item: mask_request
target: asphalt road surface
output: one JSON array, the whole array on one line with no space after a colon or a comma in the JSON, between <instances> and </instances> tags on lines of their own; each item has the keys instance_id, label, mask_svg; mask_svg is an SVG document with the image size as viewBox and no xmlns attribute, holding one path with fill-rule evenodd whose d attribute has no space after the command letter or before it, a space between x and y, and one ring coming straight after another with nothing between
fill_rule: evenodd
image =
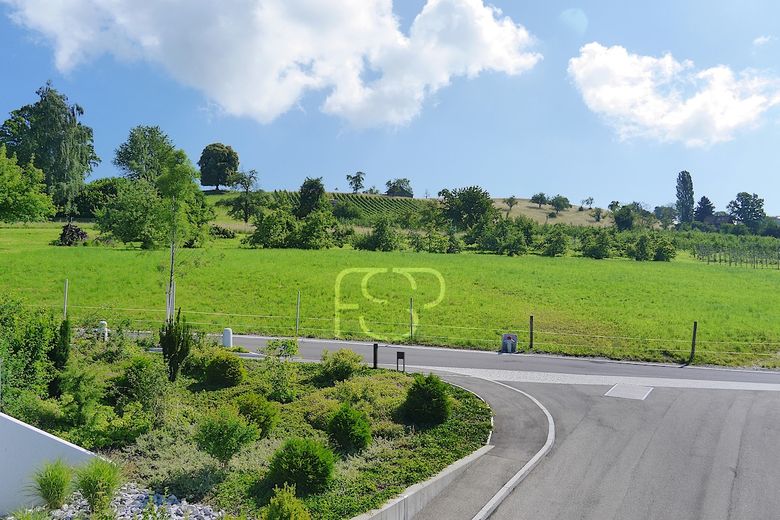
<instances>
[{"instance_id":1,"label":"asphalt road surface","mask_svg":"<svg viewBox=\"0 0 780 520\"><path fill-rule=\"evenodd\" d=\"M380 347L380 364L395 366L395 351L405 351L408 366L417 370L443 370L457 375L504 382L535 396L551 413L556 423L556 440L552 451L497 509L492 519L553 519L624 520L707 519L780 519L780 372L718 369L616 362L536 355L511 355L418 347ZM322 349L351 348L371 361L371 345L305 339L301 343L302 358L318 359ZM237 337L234 342L253 349L265 344L262 338ZM478 497L470 510L483 498Z\"/></svg>"}]
</instances>

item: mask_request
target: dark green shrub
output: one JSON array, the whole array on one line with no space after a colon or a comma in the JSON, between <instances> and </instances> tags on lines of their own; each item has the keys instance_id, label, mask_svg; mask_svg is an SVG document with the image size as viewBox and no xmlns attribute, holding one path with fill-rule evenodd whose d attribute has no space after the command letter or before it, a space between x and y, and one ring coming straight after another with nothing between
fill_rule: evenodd
<instances>
[{"instance_id":1,"label":"dark green shrub","mask_svg":"<svg viewBox=\"0 0 780 520\"><path fill-rule=\"evenodd\" d=\"M291 438L273 456L270 463L268 477L270 482L278 487L286 483L294 485L298 493L303 495L320 491L326 488L331 481L335 458L333 452L319 442L309 439Z\"/></svg>"},{"instance_id":2,"label":"dark green shrub","mask_svg":"<svg viewBox=\"0 0 780 520\"><path fill-rule=\"evenodd\" d=\"M676 250L674 246L668 238L662 236L657 238L655 245L653 260L656 261L671 261L676 255Z\"/></svg>"},{"instance_id":3,"label":"dark green shrub","mask_svg":"<svg viewBox=\"0 0 780 520\"><path fill-rule=\"evenodd\" d=\"M69 494L72 477L72 470L60 459L53 462L45 463L33 476L33 485L35 492L43 501L48 509L53 510L61 508Z\"/></svg>"},{"instance_id":4,"label":"dark green shrub","mask_svg":"<svg viewBox=\"0 0 780 520\"><path fill-rule=\"evenodd\" d=\"M99 457L95 458L77 471L75 489L79 491L88 504L91 512L95 514L105 513L122 482L121 469L115 464Z\"/></svg>"},{"instance_id":5,"label":"dark green shrub","mask_svg":"<svg viewBox=\"0 0 780 520\"><path fill-rule=\"evenodd\" d=\"M189 355L182 364L181 369L181 373L187 376L201 381L205 380L206 372L211 356L211 350L196 350Z\"/></svg>"},{"instance_id":6,"label":"dark green shrub","mask_svg":"<svg viewBox=\"0 0 780 520\"><path fill-rule=\"evenodd\" d=\"M165 411L165 392L168 384L165 366L156 358L149 355L132 357L125 367L122 373L115 381L115 388L119 396L119 405L124 406L131 402L136 402L140 403L144 411L148 412L154 417L156 424L161 424Z\"/></svg>"},{"instance_id":7,"label":"dark green shrub","mask_svg":"<svg viewBox=\"0 0 780 520\"><path fill-rule=\"evenodd\" d=\"M392 251L402 249L404 245L403 237L397 227L391 219L386 216L382 215L375 222L369 234L356 236L353 246L357 249L377 251Z\"/></svg>"},{"instance_id":8,"label":"dark green shrub","mask_svg":"<svg viewBox=\"0 0 780 520\"><path fill-rule=\"evenodd\" d=\"M174 320L173 318L169 319L160 330L159 337L164 359L168 366L168 376L170 381L174 382L178 376L182 364L190 353L194 340L191 328L181 316L181 309L179 309Z\"/></svg>"},{"instance_id":9,"label":"dark green shrub","mask_svg":"<svg viewBox=\"0 0 780 520\"><path fill-rule=\"evenodd\" d=\"M65 367L69 358L72 336L72 331L70 323L67 319L61 322L59 329L59 333L51 351L50 352L49 357L57 370L63 370Z\"/></svg>"},{"instance_id":10,"label":"dark green shrub","mask_svg":"<svg viewBox=\"0 0 780 520\"><path fill-rule=\"evenodd\" d=\"M251 423L259 428L259 438L266 438L278 422L280 413L278 405L268 401L260 395L254 394L247 394L240 396L237 400L238 412Z\"/></svg>"},{"instance_id":11,"label":"dark green shrub","mask_svg":"<svg viewBox=\"0 0 780 520\"><path fill-rule=\"evenodd\" d=\"M62 246L70 246L79 245L86 241L88 237L87 233L75 224L69 222L63 226L61 233L58 239L56 240L55 245Z\"/></svg>"},{"instance_id":12,"label":"dark green shrub","mask_svg":"<svg viewBox=\"0 0 780 520\"><path fill-rule=\"evenodd\" d=\"M323 380L331 384L335 382L347 379L362 368L363 360L362 356L348 349L340 349L334 353L324 350L321 356L321 362L320 369Z\"/></svg>"},{"instance_id":13,"label":"dark green shrub","mask_svg":"<svg viewBox=\"0 0 780 520\"><path fill-rule=\"evenodd\" d=\"M240 451L244 446L258 438L258 430L256 426L248 423L246 419L239 414L236 408L229 406L223 406L205 416L199 423L195 435L195 440L199 449L207 453L219 461L225 469L234 455Z\"/></svg>"},{"instance_id":14,"label":"dark green shrub","mask_svg":"<svg viewBox=\"0 0 780 520\"><path fill-rule=\"evenodd\" d=\"M211 355L206 368L206 383L213 386L228 387L235 386L241 383L245 376L245 371L242 360L237 356L231 353L217 350Z\"/></svg>"},{"instance_id":15,"label":"dark green shrub","mask_svg":"<svg viewBox=\"0 0 780 520\"><path fill-rule=\"evenodd\" d=\"M608 258L611 254L611 240L609 234L603 230L599 230L584 239L582 250L582 256L595 259L601 259Z\"/></svg>"},{"instance_id":16,"label":"dark green shrub","mask_svg":"<svg viewBox=\"0 0 780 520\"><path fill-rule=\"evenodd\" d=\"M286 485L282 487L275 487L273 496L263 516L263 520L311 520L311 517L302 501L295 496L295 487Z\"/></svg>"},{"instance_id":17,"label":"dark green shrub","mask_svg":"<svg viewBox=\"0 0 780 520\"><path fill-rule=\"evenodd\" d=\"M286 362L274 357L267 357L263 362L263 369L266 377L270 385L268 396L271 400L283 403L287 403L292 401L298 396L298 368L295 363Z\"/></svg>"},{"instance_id":18,"label":"dark green shrub","mask_svg":"<svg viewBox=\"0 0 780 520\"><path fill-rule=\"evenodd\" d=\"M232 229L217 225L213 224L209 229L209 235L215 238L226 239L232 239L236 237L236 232Z\"/></svg>"},{"instance_id":19,"label":"dark green shrub","mask_svg":"<svg viewBox=\"0 0 780 520\"><path fill-rule=\"evenodd\" d=\"M451 411L447 385L440 378L433 374L426 376L415 374L414 382L407 392L407 396L402 406L403 417L409 422L421 426L431 426L439 424L447 420Z\"/></svg>"},{"instance_id":20,"label":"dark green shrub","mask_svg":"<svg viewBox=\"0 0 780 520\"><path fill-rule=\"evenodd\" d=\"M343 404L330 420L328 426L328 432L332 440L345 452L354 452L361 451L369 445L372 439L372 435L370 423L366 415L347 404Z\"/></svg>"}]
</instances>

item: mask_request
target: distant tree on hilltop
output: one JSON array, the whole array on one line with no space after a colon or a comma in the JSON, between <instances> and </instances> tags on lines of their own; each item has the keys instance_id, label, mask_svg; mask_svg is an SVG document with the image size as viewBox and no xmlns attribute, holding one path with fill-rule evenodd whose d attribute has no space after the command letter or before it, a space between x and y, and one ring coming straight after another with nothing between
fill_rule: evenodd
<instances>
[{"instance_id":1,"label":"distant tree on hilltop","mask_svg":"<svg viewBox=\"0 0 780 520\"><path fill-rule=\"evenodd\" d=\"M238 155L230 146L219 143L212 143L205 147L198 162L200 169L200 181L202 186L215 186L216 190L219 191L219 187L228 185L228 180L229 176L237 171L239 166L239 159Z\"/></svg>"},{"instance_id":2,"label":"distant tree on hilltop","mask_svg":"<svg viewBox=\"0 0 780 520\"><path fill-rule=\"evenodd\" d=\"M537 204L540 209L543 205L548 203L548 199L545 193L541 192L540 192L533 195L530 200L533 203Z\"/></svg>"}]
</instances>

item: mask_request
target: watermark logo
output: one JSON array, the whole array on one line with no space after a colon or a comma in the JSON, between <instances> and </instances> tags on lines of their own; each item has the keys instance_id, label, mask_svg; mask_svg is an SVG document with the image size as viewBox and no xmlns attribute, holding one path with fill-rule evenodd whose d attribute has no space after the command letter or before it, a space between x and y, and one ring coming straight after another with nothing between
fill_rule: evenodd
<instances>
[{"instance_id":1,"label":"watermark logo","mask_svg":"<svg viewBox=\"0 0 780 520\"><path fill-rule=\"evenodd\" d=\"M361 267L344 269L336 277L334 289L334 336L338 338L343 336L344 313L356 314L360 329L365 335L380 341L390 341L413 338L419 321L418 306L425 310L435 307L443 301L446 291L446 284L444 278L438 270L426 267L404 268ZM364 311L364 306L388 306L391 302L386 298L379 298L370 292L369 283L376 275L401 275L408 283L412 293L416 293L418 289L418 277L421 285L433 282L438 284L438 290L434 298L410 304L408 309L409 325L403 333L380 332L373 326ZM360 282L360 297L346 298L344 287L348 280L356 279L358 275L362 275Z\"/></svg>"}]
</instances>

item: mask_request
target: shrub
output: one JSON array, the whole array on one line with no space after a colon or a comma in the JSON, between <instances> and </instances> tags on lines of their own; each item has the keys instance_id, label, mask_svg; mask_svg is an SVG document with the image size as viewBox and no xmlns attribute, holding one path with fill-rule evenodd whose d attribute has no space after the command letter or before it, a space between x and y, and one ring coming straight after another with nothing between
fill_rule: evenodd
<instances>
[{"instance_id":1,"label":"shrub","mask_svg":"<svg viewBox=\"0 0 780 520\"><path fill-rule=\"evenodd\" d=\"M61 322L58 335L57 340L53 345L52 349L49 354L49 357L57 370L63 370L65 367L69 358L72 335L72 330L69 321L66 319Z\"/></svg>"},{"instance_id":2,"label":"shrub","mask_svg":"<svg viewBox=\"0 0 780 520\"><path fill-rule=\"evenodd\" d=\"M216 350L211 356L206 367L206 380L207 384L215 386L228 387L235 386L241 383L245 376L245 371L242 360L237 356L228 352Z\"/></svg>"},{"instance_id":3,"label":"shrub","mask_svg":"<svg viewBox=\"0 0 780 520\"><path fill-rule=\"evenodd\" d=\"M327 382L332 383L350 378L355 373L361 369L363 361L362 356L348 349L340 349L334 353L324 350L321 357L321 364L320 368L322 377Z\"/></svg>"},{"instance_id":4,"label":"shrub","mask_svg":"<svg viewBox=\"0 0 780 520\"><path fill-rule=\"evenodd\" d=\"M267 509L264 513L263 520L311 520L311 517L302 501L295 496L295 487L286 485L282 487L274 487L274 495L271 499Z\"/></svg>"},{"instance_id":5,"label":"shrub","mask_svg":"<svg viewBox=\"0 0 780 520\"><path fill-rule=\"evenodd\" d=\"M366 415L347 404L343 404L339 410L333 416L328 425L328 432L335 443L345 452L352 452L361 451L369 445L372 439L371 427L368 419Z\"/></svg>"},{"instance_id":6,"label":"shrub","mask_svg":"<svg viewBox=\"0 0 780 520\"><path fill-rule=\"evenodd\" d=\"M414 382L407 392L406 398L402 406L403 415L407 421L420 426L432 426L442 423L449 417L451 410L447 386L440 378L433 374L426 376L416 374Z\"/></svg>"},{"instance_id":7,"label":"shrub","mask_svg":"<svg viewBox=\"0 0 780 520\"><path fill-rule=\"evenodd\" d=\"M157 424L161 424L163 420L165 411L165 391L168 382L165 368L158 359L148 355L132 357L123 372L115 381L116 389L120 396L120 405L124 405L134 401L140 403L143 409L154 417Z\"/></svg>"},{"instance_id":8,"label":"shrub","mask_svg":"<svg viewBox=\"0 0 780 520\"><path fill-rule=\"evenodd\" d=\"M292 401L298 396L298 368L295 364L282 361L274 357L267 357L263 363L264 371L270 385L270 390L268 396L270 399L281 403L287 403Z\"/></svg>"},{"instance_id":9,"label":"shrub","mask_svg":"<svg viewBox=\"0 0 780 520\"><path fill-rule=\"evenodd\" d=\"M562 226L556 224L544 239L544 246L542 252L543 255L552 257L557 256L561 256L566 254L568 240L566 235L563 230Z\"/></svg>"},{"instance_id":10,"label":"shrub","mask_svg":"<svg viewBox=\"0 0 780 520\"><path fill-rule=\"evenodd\" d=\"M387 217L383 215L375 222L370 233L365 235L361 235L356 238L354 244L355 248L364 250L381 251L392 251L402 249L404 244L402 236L395 224Z\"/></svg>"},{"instance_id":11,"label":"shrub","mask_svg":"<svg viewBox=\"0 0 780 520\"><path fill-rule=\"evenodd\" d=\"M286 359L297 355L299 351L298 343L296 339L278 339L274 340L269 340L264 350L265 355L282 359Z\"/></svg>"},{"instance_id":12,"label":"shrub","mask_svg":"<svg viewBox=\"0 0 780 520\"><path fill-rule=\"evenodd\" d=\"M609 234L603 230L599 230L585 238L582 248L582 256L597 259L601 259L608 258L611 253L611 242Z\"/></svg>"},{"instance_id":13,"label":"shrub","mask_svg":"<svg viewBox=\"0 0 780 520\"><path fill-rule=\"evenodd\" d=\"M659 237L656 242L654 254L653 259L655 261L671 261L676 255L676 250L674 246L668 238L664 237Z\"/></svg>"},{"instance_id":14,"label":"shrub","mask_svg":"<svg viewBox=\"0 0 780 520\"><path fill-rule=\"evenodd\" d=\"M294 485L299 494L315 493L326 488L332 479L335 457L332 451L318 442L310 439L291 438L273 456L270 462L268 477L271 483L278 486L286 483Z\"/></svg>"},{"instance_id":15,"label":"shrub","mask_svg":"<svg viewBox=\"0 0 780 520\"><path fill-rule=\"evenodd\" d=\"M211 358L211 350L205 350L202 351L198 350L189 355L182 364L181 371L186 376L191 377L200 381L205 380L207 367Z\"/></svg>"},{"instance_id":16,"label":"shrub","mask_svg":"<svg viewBox=\"0 0 780 520\"><path fill-rule=\"evenodd\" d=\"M198 425L195 435L195 440L199 449L217 459L225 469L233 456L237 453L247 444L258 438L258 431L256 426L247 422L238 412L236 408L229 406L222 406L204 417Z\"/></svg>"},{"instance_id":17,"label":"shrub","mask_svg":"<svg viewBox=\"0 0 780 520\"><path fill-rule=\"evenodd\" d=\"M88 237L87 233L75 224L69 222L63 226L61 233L58 239L55 243L55 245L62 246L71 246L78 245L86 241Z\"/></svg>"},{"instance_id":18,"label":"shrub","mask_svg":"<svg viewBox=\"0 0 780 520\"><path fill-rule=\"evenodd\" d=\"M53 510L61 508L69 494L72 477L72 470L60 459L53 462L45 463L33 476L34 485L33 485L35 493L42 499L48 509Z\"/></svg>"},{"instance_id":19,"label":"shrub","mask_svg":"<svg viewBox=\"0 0 780 520\"><path fill-rule=\"evenodd\" d=\"M105 512L109 507L112 500L122 483L121 470L119 466L97 456L76 472L76 488L87 502L91 513L98 513Z\"/></svg>"},{"instance_id":20,"label":"shrub","mask_svg":"<svg viewBox=\"0 0 780 520\"><path fill-rule=\"evenodd\" d=\"M233 230L222 226L216 225L212 225L209 229L209 233L212 237L216 238L225 239L232 239L236 237L236 232Z\"/></svg>"},{"instance_id":21,"label":"shrub","mask_svg":"<svg viewBox=\"0 0 780 520\"><path fill-rule=\"evenodd\" d=\"M178 376L182 364L190 353L194 340L190 326L181 317L181 309L179 309L174 320L173 318L169 319L160 330L159 337L164 359L168 366L168 376L170 381L174 382Z\"/></svg>"},{"instance_id":22,"label":"shrub","mask_svg":"<svg viewBox=\"0 0 780 520\"><path fill-rule=\"evenodd\" d=\"M280 413L277 405L256 394L246 394L239 397L237 402L239 413L251 423L259 428L259 438L266 438L278 422Z\"/></svg>"}]
</instances>

